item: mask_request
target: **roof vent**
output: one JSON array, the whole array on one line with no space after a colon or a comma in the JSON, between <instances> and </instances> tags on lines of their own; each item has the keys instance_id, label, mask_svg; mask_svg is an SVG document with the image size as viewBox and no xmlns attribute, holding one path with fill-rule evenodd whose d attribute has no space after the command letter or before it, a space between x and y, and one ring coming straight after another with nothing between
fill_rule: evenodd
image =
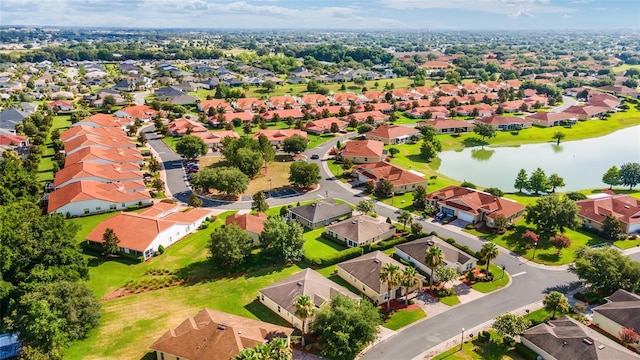
<instances>
[{"instance_id":1,"label":"roof vent","mask_svg":"<svg viewBox=\"0 0 640 360\"><path fill-rule=\"evenodd\" d=\"M354 220L353 219L352 224L357 224L357 222L358 221Z\"/></svg>"},{"instance_id":2,"label":"roof vent","mask_svg":"<svg viewBox=\"0 0 640 360\"><path fill-rule=\"evenodd\" d=\"M583 342L588 345L593 345L593 340L589 338L585 338L584 337Z\"/></svg>"},{"instance_id":3,"label":"roof vent","mask_svg":"<svg viewBox=\"0 0 640 360\"><path fill-rule=\"evenodd\" d=\"M566 346L567 345L569 344L565 341L562 342L562 347Z\"/></svg>"},{"instance_id":4,"label":"roof vent","mask_svg":"<svg viewBox=\"0 0 640 360\"><path fill-rule=\"evenodd\" d=\"M317 205L314 203L312 203L311 206L314 207Z\"/></svg>"},{"instance_id":5,"label":"roof vent","mask_svg":"<svg viewBox=\"0 0 640 360\"><path fill-rule=\"evenodd\" d=\"M376 258L377 259L372 260L375 262L373 263L379 264L380 262L380 260Z\"/></svg>"},{"instance_id":6,"label":"roof vent","mask_svg":"<svg viewBox=\"0 0 640 360\"><path fill-rule=\"evenodd\" d=\"M625 205L624 208L628 209L631 207L629 205Z\"/></svg>"},{"instance_id":7,"label":"roof vent","mask_svg":"<svg viewBox=\"0 0 640 360\"><path fill-rule=\"evenodd\" d=\"M302 282L298 281L297 284L298 286L302 286L304 284Z\"/></svg>"},{"instance_id":8,"label":"roof vent","mask_svg":"<svg viewBox=\"0 0 640 360\"><path fill-rule=\"evenodd\" d=\"M220 330L224 330L226 329L226 325L222 324L218 324L217 329Z\"/></svg>"},{"instance_id":9,"label":"roof vent","mask_svg":"<svg viewBox=\"0 0 640 360\"><path fill-rule=\"evenodd\" d=\"M606 347L605 346L601 344L601 345L598 346L599 351L600 350L602 350Z\"/></svg>"},{"instance_id":10,"label":"roof vent","mask_svg":"<svg viewBox=\"0 0 640 360\"><path fill-rule=\"evenodd\" d=\"M426 241L426 243L428 246L432 246L434 245L434 241L433 240L430 240Z\"/></svg>"}]
</instances>

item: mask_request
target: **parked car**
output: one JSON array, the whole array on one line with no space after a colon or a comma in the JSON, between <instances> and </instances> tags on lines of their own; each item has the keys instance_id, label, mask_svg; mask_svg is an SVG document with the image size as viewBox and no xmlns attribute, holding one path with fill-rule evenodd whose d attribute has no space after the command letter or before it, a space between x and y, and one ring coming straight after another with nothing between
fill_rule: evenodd
<instances>
[{"instance_id":1,"label":"parked car","mask_svg":"<svg viewBox=\"0 0 640 360\"><path fill-rule=\"evenodd\" d=\"M319 159L319 155L317 154L313 154L310 158L313 160Z\"/></svg>"},{"instance_id":2,"label":"parked car","mask_svg":"<svg viewBox=\"0 0 640 360\"><path fill-rule=\"evenodd\" d=\"M196 173L200 170L199 169L193 168L188 168L187 170L186 168L186 173L189 174Z\"/></svg>"}]
</instances>

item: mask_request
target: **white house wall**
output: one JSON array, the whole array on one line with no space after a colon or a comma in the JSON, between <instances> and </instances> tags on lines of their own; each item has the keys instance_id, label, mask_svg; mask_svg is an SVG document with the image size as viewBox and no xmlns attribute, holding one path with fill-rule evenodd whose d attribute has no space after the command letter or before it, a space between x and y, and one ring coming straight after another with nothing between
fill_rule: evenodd
<instances>
[{"instance_id":1,"label":"white house wall","mask_svg":"<svg viewBox=\"0 0 640 360\"><path fill-rule=\"evenodd\" d=\"M85 215L85 209L88 209L90 214L99 212L99 211L122 210L126 210L128 206L138 205L139 201L133 201L122 203L117 203L96 199L92 199L83 201L73 202L65 205L54 211L66 216L67 212L72 216L80 216ZM143 204L149 203L150 199L142 200ZM115 210L110 206L115 204Z\"/></svg>"}]
</instances>

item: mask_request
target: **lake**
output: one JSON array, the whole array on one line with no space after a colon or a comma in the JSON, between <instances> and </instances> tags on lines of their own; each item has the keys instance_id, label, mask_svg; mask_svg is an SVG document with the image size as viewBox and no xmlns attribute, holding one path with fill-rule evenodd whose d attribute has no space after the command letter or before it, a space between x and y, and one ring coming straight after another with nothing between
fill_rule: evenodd
<instances>
[{"instance_id":1,"label":"lake","mask_svg":"<svg viewBox=\"0 0 640 360\"><path fill-rule=\"evenodd\" d=\"M441 164L437 171L453 179L470 182L483 187L496 187L504 191L510 192L515 190L513 186L516 176L520 169L525 169L529 175L538 167L542 168L548 176L555 173L564 179L566 185L558 191L570 191L591 188L609 187L600 181L606 170L615 165L619 167L627 162L640 162L640 125L620 130L605 136L576 141L562 142L559 146L554 143L530 144L513 147L481 147L467 148L461 151L446 151L439 154Z\"/></svg>"}]
</instances>

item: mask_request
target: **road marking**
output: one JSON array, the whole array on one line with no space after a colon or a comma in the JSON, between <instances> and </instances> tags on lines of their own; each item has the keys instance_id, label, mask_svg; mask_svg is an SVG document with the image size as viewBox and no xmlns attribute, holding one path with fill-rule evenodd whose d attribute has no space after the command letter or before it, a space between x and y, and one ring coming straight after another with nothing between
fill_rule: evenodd
<instances>
[{"instance_id":1,"label":"road marking","mask_svg":"<svg viewBox=\"0 0 640 360\"><path fill-rule=\"evenodd\" d=\"M524 272L515 273L517 274L512 274L511 277L515 277L526 274L526 271L522 271Z\"/></svg>"}]
</instances>

